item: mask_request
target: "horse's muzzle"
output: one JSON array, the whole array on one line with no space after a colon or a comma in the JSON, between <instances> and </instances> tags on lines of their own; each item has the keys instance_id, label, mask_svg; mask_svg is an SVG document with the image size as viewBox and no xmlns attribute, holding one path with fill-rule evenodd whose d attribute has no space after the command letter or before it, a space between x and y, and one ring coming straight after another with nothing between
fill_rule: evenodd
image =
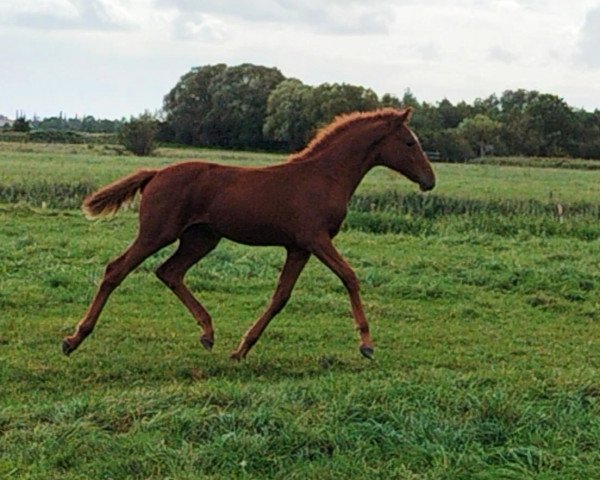
<instances>
[{"instance_id":1,"label":"horse's muzzle","mask_svg":"<svg viewBox=\"0 0 600 480\"><path fill-rule=\"evenodd\" d=\"M435 186L436 184L435 179L430 180L432 181L422 182L420 184L420 190L424 192L432 190Z\"/></svg>"}]
</instances>

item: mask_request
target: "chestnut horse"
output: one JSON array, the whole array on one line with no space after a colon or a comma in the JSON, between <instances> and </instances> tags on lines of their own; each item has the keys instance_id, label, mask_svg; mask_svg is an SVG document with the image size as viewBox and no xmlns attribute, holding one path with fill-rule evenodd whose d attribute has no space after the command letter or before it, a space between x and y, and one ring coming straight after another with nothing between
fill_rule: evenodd
<instances>
[{"instance_id":1,"label":"chestnut horse","mask_svg":"<svg viewBox=\"0 0 600 480\"><path fill-rule=\"evenodd\" d=\"M239 360L244 358L273 318L285 305L300 274L312 253L341 279L349 294L355 324L360 336L360 352L370 359L373 355L373 345L361 302L357 277L332 243L344 220L350 198L366 173L375 166L382 165L399 172L418 184L423 191L431 190L436 185L433 170L415 135L406 125L413 111L387 108L372 112L343 115L322 129L304 150L291 156L287 162L260 168L248 168L195 161L171 165L157 170L140 170L102 188L84 200L83 209L92 217L115 212L141 190L138 236L126 251L108 265L95 297L73 335L63 339L63 352L68 355L73 352L92 331L109 296L128 274L152 254L179 239L178 249L156 271L158 278L167 285L188 309L202 330L200 342L208 351L214 345L214 335L211 316L184 284L184 276L189 268L214 249L223 237L248 245L274 245L286 247L287 255L276 289L268 307L246 333L231 358Z\"/></svg>"}]
</instances>

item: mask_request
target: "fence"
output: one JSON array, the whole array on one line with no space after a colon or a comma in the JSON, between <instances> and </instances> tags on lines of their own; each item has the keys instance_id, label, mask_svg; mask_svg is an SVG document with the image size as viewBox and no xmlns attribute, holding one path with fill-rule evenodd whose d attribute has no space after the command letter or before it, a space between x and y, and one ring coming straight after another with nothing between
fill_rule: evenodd
<instances>
[{"instance_id":1,"label":"fence","mask_svg":"<svg viewBox=\"0 0 600 480\"><path fill-rule=\"evenodd\" d=\"M437 161L441 160L441 153L438 151L425 151L426 154L430 161Z\"/></svg>"}]
</instances>

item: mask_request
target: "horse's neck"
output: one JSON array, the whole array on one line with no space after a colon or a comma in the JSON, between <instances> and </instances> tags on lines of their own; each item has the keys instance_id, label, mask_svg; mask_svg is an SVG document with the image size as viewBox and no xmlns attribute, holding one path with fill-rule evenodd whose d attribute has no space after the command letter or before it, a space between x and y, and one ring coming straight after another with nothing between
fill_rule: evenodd
<instances>
[{"instance_id":1,"label":"horse's neck","mask_svg":"<svg viewBox=\"0 0 600 480\"><path fill-rule=\"evenodd\" d=\"M315 162L319 164L319 169L332 179L333 184L332 188L340 189L349 199L360 183L363 178L374 165L372 147L377 139L374 132L354 132L348 131L327 148L322 150L315 158Z\"/></svg>"}]
</instances>

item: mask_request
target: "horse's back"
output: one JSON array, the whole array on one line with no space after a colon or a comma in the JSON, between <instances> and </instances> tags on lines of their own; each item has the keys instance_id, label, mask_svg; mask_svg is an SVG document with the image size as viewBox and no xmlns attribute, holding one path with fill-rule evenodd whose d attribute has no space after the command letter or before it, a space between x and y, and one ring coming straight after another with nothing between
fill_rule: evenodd
<instances>
[{"instance_id":1,"label":"horse's back","mask_svg":"<svg viewBox=\"0 0 600 480\"><path fill-rule=\"evenodd\" d=\"M199 161L173 164L160 171L145 188L139 215L143 221L155 224L157 228L163 223L181 232L192 224L203 224L217 235L242 243L257 245L293 245L301 242L302 237L310 237L326 220L320 212L330 212L332 208L324 208L331 193L318 186L318 180L306 166L300 165L281 164L270 167L243 167L229 166ZM340 224L346 210L340 209L339 222L335 218L333 223Z\"/></svg>"}]
</instances>

